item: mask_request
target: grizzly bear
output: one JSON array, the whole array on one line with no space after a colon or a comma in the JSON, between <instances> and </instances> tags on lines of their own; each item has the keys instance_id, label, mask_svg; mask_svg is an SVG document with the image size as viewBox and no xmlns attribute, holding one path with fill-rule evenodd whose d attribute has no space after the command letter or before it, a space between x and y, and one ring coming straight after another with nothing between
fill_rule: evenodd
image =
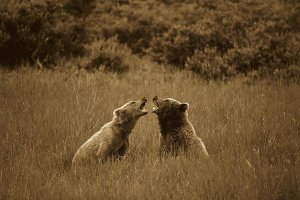
<instances>
[{"instance_id":1,"label":"grizzly bear","mask_svg":"<svg viewBox=\"0 0 300 200\"><path fill-rule=\"evenodd\" d=\"M208 158L209 156L207 152L204 144L200 138L196 134L194 129L192 125L188 119L188 115L187 111L189 107L189 103L182 103L174 99L170 98L162 99L156 96L152 99L156 107L154 107L152 112L156 114L158 118L161 133L160 136L160 155L172 155L177 156L182 153L189 155L194 155L203 157Z\"/></svg>"},{"instance_id":2,"label":"grizzly bear","mask_svg":"<svg viewBox=\"0 0 300 200\"><path fill-rule=\"evenodd\" d=\"M112 121L107 123L96 133L81 146L77 151L72 161L72 165L78 164L83 165L91 163L96 163L105 161L108 159L117 159L123 157L128 149L129 143L129 136L137 121L140 117L148 113L145 107L147 101L145 97L140 100L136 101L131 101L127 103L118 109L114 110L113 115Z\"/></svg>"}]
</instances>

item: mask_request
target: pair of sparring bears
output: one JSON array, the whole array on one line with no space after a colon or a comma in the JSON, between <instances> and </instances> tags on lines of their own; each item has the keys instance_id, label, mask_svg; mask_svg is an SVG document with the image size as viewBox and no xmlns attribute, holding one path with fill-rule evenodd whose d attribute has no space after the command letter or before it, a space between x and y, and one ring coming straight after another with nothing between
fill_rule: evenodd
<instances>
[{"instance_id":1,"label":"pair of sparring bears","mask_svg":"<svg viewBox=\"0 0 300 200\"><path fill-rule=\"evenodd\" d=\"M113 119L102 127L99 132L96 133L81 146L76 153L72 161L73 165L79 164L82 165L93 162L93 163L102 162L108 159L122 158L126 153L129 146L129 136L137 121L141 116L145 115L149 112L144 108L147 101L145 97L137 101L131 101L127 103L113 112ZM156 96L152 99L156 107L151 111L158 116L161 134L160 148L159 150L161 155L172 155L177 156L179 153L192 154L198 157L203 157L208 158L209 156L201 139L197 136L193 127L189 121L187 111L190 106L186 103L181 103L174 99L169 98L163 99Z\"/></svg>"}]
</instances>

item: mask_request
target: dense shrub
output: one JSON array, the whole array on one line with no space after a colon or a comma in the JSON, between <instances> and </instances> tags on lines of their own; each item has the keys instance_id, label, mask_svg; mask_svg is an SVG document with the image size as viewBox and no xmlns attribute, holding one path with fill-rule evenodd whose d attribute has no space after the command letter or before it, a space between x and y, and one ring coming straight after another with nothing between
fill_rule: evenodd
<instances>
[{"instance_id":1,"label":"dense shrub","mask_svg":"<svg viewBox=\"0 0 300 200\"><path fill-rule=\"evenodd\" d=\"M200 75L203 79L208 80L226 80L231 77L235 75L236 71L234 67L230 65L225 61L224 63L224 60L228 59L228 56L223 56L215 49L217 48L206 48L202 51L203 50L196 50L192 56L188 58L185 64L185 66L187 69L192 71Z\"/></svg>"},{"instance_id":2,"label":"dense shrub","mask_svg":"<svg viewBox=\"0 0 300 200\"><path fill-rule=\"evenodd\" d=\"M273 74L276 79L281 79L285 80L289 79L296 80L300 80L300 67L296 66L291 66L284 69L282 69L280 70L276 69Z\"/></svg>"},{"instance_id":3,"label":"dense shrub","mask_svg":"<svg viewBox=\"0 0 300 200\"><path fill-rule=\"evenodd\" d=\"M191 70L198 74L206 80L213 79L225 79L233 76L237 74L247 74L256 71L260 77L266 77L280 74L280 77L287 78L289 74L293 78L299 77L297 70L300 65L300 42L294 38L291 38L287 35L284 36L276 37L263 40L246 47L238 48L240 47L232 48L223 54L217 51L216 48L211 49L207 48L203 50L196 50L192 56L187 58L185 65L186 69Z\"/></svg>"},{"instance_id":4,"label":"dense shrub","mask_svg":"<svg viewBox=\"0 0 300 200\"><path fill-rule=\"evenodd\" d=\"M87 49L90 55L90 60L86 67L87 70L92 71L98 69L109 72L120 73L118 74L123 73L128 71L129 69L128 59L129 59L130 50L124 46L118 44L116 39L111 39L107 40L100 40L93 43L87 46Z\"/></svg>"},{"instance_id":5,"label":"dense shrub","mask_svg":"<svg viewBox=\"0 0 300 200\"><path fill-rule=\"evenodd\" d=\"M220 52L222 54L229 49L233 47L233 45L230 40L218 32L201 32L190 27L178 27L171 29L161 37L156 37L152 42L151 47L151 51L152 55L156 61L171 64L177 67L182 68L184 67L184 64L187 58L193 55L193 54L196 49L200 50L204 50L204 48L208 47L212 48L216 48L216 52Z\"/></svg>"},{"instance_id":6,"label":"dense shrub","mask_svg":"<svg viewBox=\"0 0 300 200\"><path fill-rule=\"evenodd\" d=\"M291 33L287 33L282 30L286 28L281 27L281 29L278 28L276 32L270 30L275 26L279 25L275 23L270 26L262 27L259 25L254 32L247 33L245 37L245 44L238 43L234 48L229 50L226 54L229 58L223 62L228 62L228 64L234 66L238 73L242 73L246 74L249 72L254 70L258 71L261 76L267 76L272 75L275 70L279 70L287 68L291 66L300 66L300 61L299 57L300 53L300 38L295 34Z\"/></svg>"},{"instance_id":7,"label":"dense shrub","mask_svg":"<svg viewBox=\"0 0 300 200\"><path fill-rule=\"evenodd\" d=\"M82 44L86 39L84 24L76 23L72 18L62 11L62 7L58 4L46 3L48 4L21 4L17 9L11 10L3 5L1 6L0 19L0 65L14 67L24 62L28 62L32 63L38 60L46 65L55 63L56 60L62 57L67 57L81 55L84 53Z\"/></svg>"},{"instance_id":8,"label":"dense shrub","mask_svg":"<svg viewBox=\"0 0 300 200\"><path fill-rule=\"evenodd\" d=\"M180 29L176 28L171 29L162 36L161 37L157 37L153 40L151 44L151 48L150 52L156 62L164 63L173 64L174 66L183 67L184 61L185 63L186 58L192 55L195 49L199 48L204 47L204 42L205 38L200 38L200 36L194 34L186 28Z\"/></svg>"},{"instance_id":9,"label":"dense shrub","mask_svg":"<svg viewBox=\"0 0 300 200\"><path fill-rule=\"evenodd\" d=\"M76 16L78 16L82 17L86 16L91 13L91 12L96 6L96 0L68 0L64 5L64 9L65 7L66 11Z\"/></svg>"},{"instance_id":10,"label":"dense shrub","mask_svg":"<svg viewBox=\"0 0 300 200\"><path fill-rule=\"evenodd\" d=\"M103 30L104 34L106 38L117 36L120 43L127 44L128 47L131 48L132 52L138 54L144 54L145 50L149 48L153 38L156 36L160 36L167 30L167 26L165 24L157 22L151 17L149 16L142 18L133 14L126 17L128 18L123 22L125 23L120 23L112 27L110 26Z\"/></svg>"}]
</instances>

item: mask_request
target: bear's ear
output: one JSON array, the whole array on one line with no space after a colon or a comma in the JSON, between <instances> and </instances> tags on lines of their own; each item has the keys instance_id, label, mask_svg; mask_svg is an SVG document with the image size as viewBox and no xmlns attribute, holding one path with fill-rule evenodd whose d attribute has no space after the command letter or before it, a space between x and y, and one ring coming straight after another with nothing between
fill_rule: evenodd
<instances>
[{"instance_id":1,"label":"bear's ear","mask_svg":"<svg viewBox=\"0 0 300 200\"><path fill-rule=\"evenodd\" d=\"M181 105L180 103L180 108L183 112L184 111L188 110L189 106L189 104L187 103L182 103Z\"/></svg>"},{"instance_id":2,"label":"bear's ear","mask_svg":"<svg viewBox=\"0 0 300 200\"><path fill-rule=\"evenodd\" d=\"M114 109L113 115L116 116L120 116L122 112L120 109L116 109L115 111Z\"/></svg>"}]
</instances>

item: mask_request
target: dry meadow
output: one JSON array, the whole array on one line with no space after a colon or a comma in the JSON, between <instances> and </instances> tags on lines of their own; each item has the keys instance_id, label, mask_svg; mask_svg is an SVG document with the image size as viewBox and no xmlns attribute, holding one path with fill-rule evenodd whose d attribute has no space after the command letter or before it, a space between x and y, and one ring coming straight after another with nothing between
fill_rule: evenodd
<instances>
[{"instance_id":1,"label":"dry meadow","mask_svg":"<svg viewBox=\"0 0 300 200\"><path fill-rule=\"evenodd\" d=\"M130 72L120 77L100 72L90 73L78 70L63 71L34 70L1 71L0 100L1 155L0 160L0 199L299 199L300 162L299 157L300 131L300 84L285 84L278 82L272 84L264 82L246 84L238 79L225 83L206 83L189 73L165 73L161 70ZM197 133L204 141L213 163L206 163L201 160L181 158L158 159L159 129L156 117L151 113L141 118L131 134L129 152L124 160L76 170L71 168L71 160L77 148L103 125L111 119L113 110L127 101L138 99L145 96L150 100L153 96L172 97L190 104L189 115ZM146 107L150 111L154 105L149 100Z\"/></svg>"},{"instance_id":2,"label":"dry meadow","mask_svg":"<svg viewBox=\"0 0 300 200\"><path fill-rule=\"evenodd\" d=\"M153 0L0 0L0 196L0 200L39 199L131 199L214 199L287 200L300 199L300 25L300 0ZM162 97L171 97L190 104L189 117L199 137L203 139L212 160L208 163L200 159L180 157L160 159L158 155L159 139L159 126L155 115L150 113L139 120L131 134L129 151L123 160L77 169L71 168L71 161L77 149L106 123L111 120L114 109L129 101L147 97L148 101L146 107L150 112L153 106L151 100L154 95Z\"/></svg>"}]
</instances>

